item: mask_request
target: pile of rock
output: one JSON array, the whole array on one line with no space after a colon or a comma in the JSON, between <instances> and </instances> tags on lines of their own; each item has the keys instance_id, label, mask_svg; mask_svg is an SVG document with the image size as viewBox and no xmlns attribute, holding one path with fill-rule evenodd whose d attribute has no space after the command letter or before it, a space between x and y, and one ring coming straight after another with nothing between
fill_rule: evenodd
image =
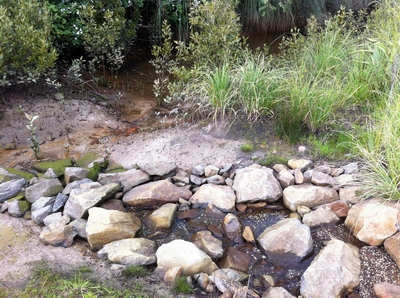
<instances>
[{"instance_id":1,"label":"pile of rock","mask_svg":"<svg viewBox=\"0 0 400 298\"><path fill-rule=\"evenodd\" d=\"M292 297L299 294L305 297L337 297L353 290L359 284L362 267L358 248L339 239L331 239L302 274L297 294L275 285L274 277L267 274L252 275L252 284L266 290L262 293L255 287L249 287L249 271L252 265L251 256L235 248L236 244L246 243L261 251L274 266L280 266L283 259L287 262L301 262L313 254L313 242L310 229L326 224L335 224L342 220L355 237L366 244L376 246L383 245L395 262L400 266L400 235L397 231L399 212L397 204L374 199L360 201L359 192L361 188L355 178L358 168L356 162L336 169L326 165L315 167L312 161L307 159L292 159L287 165L277 164L270 169L256 164L242 168L238 165L230 164L221 169L212 165L197 165L189 173L177 168L173 162L159 162L138 164L138 168L120 172L93 174L93 169L103 162L98 160L84 166L74 166L68 164L56 172L49 163L45 173L29 180L0 167L0 200L2 213L8 212L12 216L29 218L43 227L40 238L43 243L56 246L71 246L75 237L86 238L92 250L97 251L100 258L107 257L111 262L125 266L157 264L156 273L161 275L165 281L172 281L182 275L194 278L198 287L205 292L214 292L216 288L223 293L222 297ZM264 229L261 234L255 236L250 226L244 226L237 215L249 208L268 209L280 199L291 212L290 216ZM205 212L208 216L221 219L221 227L198 231L188 239L177 239L158 245L156 240L169 234L176 218L184 220L198 216L198 210ZM400 289L394 285L384 283L376 285L375 293L380 297L400 297ZM136 210L151 209L150 213L140 219ZM136 236L145 228L151 231L147 237ZM381 291L395 291L392 296ZM230 246L223 241L223 237L229 239Z\"/></svg>"}]
</instances>

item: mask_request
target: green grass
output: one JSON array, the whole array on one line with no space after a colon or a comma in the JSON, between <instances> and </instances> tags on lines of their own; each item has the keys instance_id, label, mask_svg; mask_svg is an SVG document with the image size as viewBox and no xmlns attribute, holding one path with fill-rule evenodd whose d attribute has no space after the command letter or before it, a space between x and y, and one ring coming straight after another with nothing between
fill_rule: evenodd
<instances>
[{"instance_id":1,"label":"green grass","mask_svg":"<svg viewBox=\"0 0 400 298\"><path fill-rule=\"evenodd\" d=\"M122 290L103 285L97 282L91 280L84 275L92 270L86 266L79 269L71 275L61 275L45 267L41 267L36 270L25 289L20 291L0 290L0 297L19 297L23 298L38 297L83 297L87 298L92 297L130 297L141 298L154 297L150 294L143 291L142 287L126 288Z\"/></svg>"},{"instance_id":2,"label":"green grass","mask_svg":"<svg viewBox=\"0 0 400 298\"><path fill-rule=\"evenodd\" d=\"M190 284L189 285L185 277L180 277L175 280L174 283L173 287L175 292L181 294L190 294L195 292L195 288Z\"/></svg>"},{"instance_id":3,"label":"green grass","mask_svg":"<svg viewBox=\"0 0 400 298\"><path fill-rule=\"evenodd\" d=\"M138 266L130 265L122 271L122 275L128 278L135 277L141 277L149 275L151 273L146 267L142 266Z\"/></svg>"},{"instance_id":4,"label":"green grass","mask_svg":"<svg viewBox=\"0 0 400 298\"><path fill-rule=\"evenodd\" d=\"M242 145L241 144L240 149L241 151L247 153L254 151L255 147L254 145L250 143L247 143Z\"/></svg>"},{"instance_id":5,"label":"green grass","mask_svg":"<svg viewBox=\"0 0 400 298\"><path fill-rule=\"evenodd\" d=\"M282 164L286 165L288 161L288 159L284 157L274 154L267 154L264 159L258 161L259 164L263 166L270 167L271 167L276 164Z\"/></svg>"}]
</instances>

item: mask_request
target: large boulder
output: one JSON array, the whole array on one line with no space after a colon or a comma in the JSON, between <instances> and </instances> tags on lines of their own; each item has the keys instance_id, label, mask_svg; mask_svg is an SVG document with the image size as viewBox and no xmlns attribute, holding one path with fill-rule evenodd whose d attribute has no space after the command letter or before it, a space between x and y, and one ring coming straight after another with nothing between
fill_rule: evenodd
<instances>
[{"instance_id":1,"label":"large boulder","mask_svg":"<svg viewBox=\"0 0 400 298\"><path fill-rule=\"evenodd\" d=\"M275 202L282 197L282 189L280 184L273 174L273 170L268 168L257 165L254 165L241 169L236 170L236 174L233 185L233 188L236 192L236 203L247 203L259 201Z\"/></svg>"},{"instance_id":2,"label":"large boulder","mask_svg":"<svg viewBox=\"0 0 400 298\"><path fill-rule=\"evenodd\" d=\"M277 223L267 228L261 233L257 239L259 243L273 263L278 265L282 262L300 261L313 252L313 241L311 235L310 228L302 223L297 219L288 218L280 221Z\"/></svg>"},{"instance_id":3,"label":"large boulder","mask_svg":"<svg viewBox=\"0 0 400 298\"><path fill-rule=\"evenodd\" d=\"M326 246L317 256L306 270L301 279L301 283L300 292L303 297L311 297L330 298L341 297L346 291L350 291L359 284L359 277L361 270L361 263L358 250L355 246L345 243L341 240L333 239L328 242Z\"/></svg>"},{"instance_id":4,"label":"large boulder","mask_svg":"<svg viewBox=\"0 0 400 298\"><path fill-rule=\"evenodd\" d=\"M123 187L123 192L126 193L134 187L138 185L142 184L150 180L150 178L148 174L140 170L132 169L125 172L99 174L98 178L98 182L104 185L110 183L121 183Z\"/></svg>"},{"instance_id":5,"label":"large boulder","mask_svg":"<svg viewBox=\"0 0 400 298\"><path fill-rule=\"evenodd\" d=\"M90 247L94 250L100 250L104 245L114 241L130 238L134 238L136 234L142 226L139 218L132 214L114 210L107 210L102 208L94 207L89 210L89 215L86 226L86 234Z\"/></svg>"},{"instance_id":6,"label":"large boulder","mask_svg":"<svg viewBox=\"0 0 400 298\"><path fill-rule=\"evenodd\" d=\"M173 184L167 180L160 180L135 187L126 193L123 198L123 202L128 206L136 208L155 208L164 204L169 203L175 203L179 201L179 197L188 200L192 195L191 191L185 188L181 188Z\"/></svg>"},{"instance_id":7,"label":"large boulder","mask_svg":"<svg viewBox=\"0 0 400 298\"><path fill-rule=\"evenodd\" d=\"M64 207L64 214L67 214L72 219L76 219L86 217L88 210L93 207L99 205L111 197L120 190L120 184L115 183L111 183L106 185L91 189L73 189L70 194L68 199Z\"/></svg>"},{"instance_id":8,"label":"large boulder","mask_svg":"<svg viewBox=\"0 0 400 298\"><path fill-rule=\"evenodd\" d=\"M192 243L187 241L181 240L174 240L166 244L160 246L156 253L157 260L157 264L161 269L166 271L175 267L182 267L183 270L182 273L187 276L192 276L199 273L205 273L210 274L214 271L218 269L218 267L206 253L202 251Z\"/></svg>"},{"instance_id":9,"label":"large boulder","mask_svg":"<svg viewBox=\"0 0 400 298\"><path fill-rule=\"evenodd\" d=\"M234 210L236 197L234 191L228 186L209 184L204 184L198 189L194 195L190 198L190 202L194 208L204 208L211 204L218 208L220 210L225 212L229 212Z\"/></svg>"},{"instance_id":10,"label":"large boulder","mask_svg":"<svg viewBox=\"0 0 400 298\"><path fill-rule=\"evenodd\" d=\"M283 192L283 201L285 206L292 211L295 212L298 206L305 206L311 208L338 200L338 195L337 191L330 187L316 186L311 184L305 183L307 184L288 186Z\"/></svg>"},{"instance_id":11,"label":"large boulder","mask_svg":"<svg viewBox=\"0 0 400 298\"><path fill-rule=\"evenodd\" d=\"M156 263L156 255L155 255L157 247L156 243L154 241L143 238L130 238L116 241L106 244L98 253L98 257L107 257L111 262L126 265L132 265L136 266L145 265L150 265Z\"/></svg>"},{"instance_id":12,"label":"large boulder","mask_svg":"<svg viewBox=\"0 0 400 298\"><path fill-rule=\"evenodd\" d=\"M365 200L352 206L345 221L346 226L359 240L371 245L379 246L388 238L397 232L397 229L399 212L397 208L397 203L384 201L379 199Z\"/></svg>"}]
</instances>

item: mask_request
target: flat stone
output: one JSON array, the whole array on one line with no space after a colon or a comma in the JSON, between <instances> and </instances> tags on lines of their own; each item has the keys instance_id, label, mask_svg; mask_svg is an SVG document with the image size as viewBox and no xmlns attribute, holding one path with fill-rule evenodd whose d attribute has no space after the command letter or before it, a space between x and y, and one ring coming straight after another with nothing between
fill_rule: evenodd
<instances>
[{"instance_id":1,"label":"flat stone","mask_svg":"<svg viewBox=\"0 0 400 298\"><path fill-rule=\"evenodd\" d=\"M288 166L293 169L298 169L302 172L313 167L313 165L314 165L312 161L308 159L290 159L288 162Z\"/></svg>"},{"instance_id":2,"label":"flat stone","mask_svg":"<svg viewBox=\"0 0 400 298\"><path fill-rule=\"evenodd\" d=\"M311 212L304 215L303 218L303 224L304 224L310 227L310 228L319 226L323 224L336 224L339 220L339 218L330 210L328 210L323 208L319 208L316 210Z\"/></svg>"},{"instance_id":3,"label":"flat stone","mask_svg":"<svg viewBox=\"0 0 400 298\"><path fill-rule=\"evenodd\" d=\"M10 181L4 182L0 184L0 203L12 198L18 194L28 182L24 179L15 179Z\"/></svg>"},{"instance_id":4,"label":"flat stone","mask_svg":"<svg viewBox=\"0 0 400 298\"><path fill-rule=\"evenodd\" d=\"M244 253L233 247L227 247L222 258L218 263L219 267L222 268L227 268L247 273L250 267L251 256L249 254L245 253Z\"/></svg>"},{"instance_id":5,"label":"flat stone","mask_svg":"<svg viewBox=\"0 0 400 298\"><path fill-rule=\"evenodd\" d=\"M222 245L222 241L215 237L214 237L210 231L200 231L196 233L191 237L191 242L195 244L197 247L203 251L213 259L218 259L222 257L224 251Z\"/></svg>"},{"instance_id":6,"label":"flat stone","mask_svg":"<svg viewBox=\"0 0 400 298\"><path fill-rule=\"evenodd\" d=\"M174 172L177 170L177 166L175 162L171 162L163 160L159 160L155 161L143 161L138 163L139 169L151 176L158 176L162 177Z\"/></svg>"},{"instance_id":7,"label":"flat stone","mask_svg":"<svg viewBox=\"0 0 400 298\"><path fill-rule=\"evenodd\" d=\"M235 201L236 197L233 189L227 186L207 184L202 185L190 199L189 201L193 206L195 208L205 208L208 204L212 204L222 211L227 212L233 211L235 206Z\"/></svg>"},{"instance_id":8,"label":"flat stone","mask_svg":"<svg viewBox=\"0 0 400 298\"><path fill-rule=\"evenodd\" d=\"M55 196L59 193L63 191L63 187L61 183L57 178L52 178L54 179L46 179L39 182L26 188L25 195L26 199L31 203L33 203L38 199L41 197L48 197Z\"/></svg>"},{"instance_id":9,"label":"flat stone","mask_svg":"<svg viewBox=\"0 0 400 298\"><path fill-rule=\"evenodd\" d=\"M133 169L123 172L113 173L99 174L97 181L103 185L111 183L121 183L123 188L122 187L124 194L130 190L134 187L142 184L147 182L151 179L148 174L140 170Z\"/></svg>"},{"instance_id":10,"label":"flat stone","mask_svg":"<svg viewBox=\"0 0 400 298\"><path fill-rule=\"evenodd\" d=\"M142 185L137 186L132 189L124 195L123 202L128 206L136 208L150 208L152 209L167 203L177 203L180 198L187 200L192 196L192 192L185 188L181 188L173 184L167 180L160 180L158 181L152 182Z\"/></svg>"},{"instance_id":11,"label":"flat stone","mask_svg":"<svg viewBox=\"0 0 400 298\"><path fill-rule=\"evenodd\" d=\"M374 292L377 298L396 298L400 297L400 286L398 285L391 284L387 282L382 282L374 285Z\"/></svg>"},{"instance_id":12,"label":"flat stone","mask_svg":"<svg viewBox=\"0 0 400 298\"><path fill-rule=\"evenodd\" d=\"M168 203L163 205L159 208L152 212L149 216L142 219L143 223L149 228L152 233L156 231L170 231L170 230L175 218L175 214L178 207L178 204Z\"/></svg>"}]
</instances>

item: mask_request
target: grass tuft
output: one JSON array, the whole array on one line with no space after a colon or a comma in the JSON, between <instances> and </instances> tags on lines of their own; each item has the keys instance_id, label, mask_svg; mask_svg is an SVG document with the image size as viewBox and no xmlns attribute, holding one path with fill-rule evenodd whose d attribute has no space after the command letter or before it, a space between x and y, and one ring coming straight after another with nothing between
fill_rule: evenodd
<instances>
[{"instance_id":1,"label":"grass tuft","mask_svg":"<svg viewBox=\"0 0 400 298\"><path fill-rule=\"evenodd\" d=\"M177 293L186 294L190 294L195 292L195 288L190 284L187 281L186 277L179 277L181 278L177 278L174 282L174 286L173 287L175 292Z\"/></svg>"}]
</instances>

